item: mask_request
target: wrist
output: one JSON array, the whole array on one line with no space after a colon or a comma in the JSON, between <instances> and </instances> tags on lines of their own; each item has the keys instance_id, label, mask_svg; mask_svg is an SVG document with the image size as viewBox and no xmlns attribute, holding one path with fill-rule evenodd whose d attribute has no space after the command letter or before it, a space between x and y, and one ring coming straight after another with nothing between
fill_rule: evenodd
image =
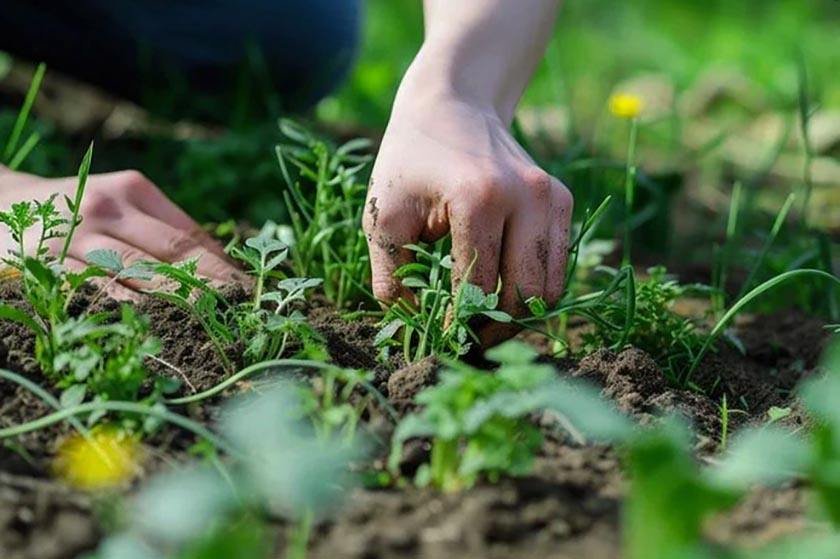
<instances>
[{"instance_id":1,"label":"wrist","mask_svg":"<svg viewBox=\"0 0 840 559\"><path fill-rule=\"evenodd\" d=\"M420 50L402 79L394 105L395 112L405 105L412 107L423 106L434 108L442 103L455 102L494 116L507 123L511 122L518 99L505 94L504 88L497 86L491 77L475 71L467 62L459 62L465 58L456 54L453 47L427 41Z\"/></svg>"}]
</instances>

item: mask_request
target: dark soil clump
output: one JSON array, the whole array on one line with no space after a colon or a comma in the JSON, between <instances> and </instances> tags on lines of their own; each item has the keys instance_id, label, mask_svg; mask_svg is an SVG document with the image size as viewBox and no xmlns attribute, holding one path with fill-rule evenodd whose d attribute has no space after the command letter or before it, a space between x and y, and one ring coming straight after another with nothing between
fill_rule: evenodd
<instances>
[{"instance_id":1,"label":"dark soil clump","mask_svg":"<svg viewBox=\"0 0 840 559\"><path fill-rule=\"evenodd\" d=\"M416 395L424 389L436 383L441 364L436 357L430 356L400 369L391 374L387 383L388 396L394 406L401 412L407 412L414 408L413 400Z\"/></svg>"}]
</instances>

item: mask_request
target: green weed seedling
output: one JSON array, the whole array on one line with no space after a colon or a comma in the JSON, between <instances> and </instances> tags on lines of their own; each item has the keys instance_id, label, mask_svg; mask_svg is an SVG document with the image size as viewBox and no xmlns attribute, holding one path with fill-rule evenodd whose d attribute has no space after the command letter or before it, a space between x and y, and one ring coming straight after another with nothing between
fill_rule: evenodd
<instances>
[{"instance_id":1,"label":"green weed seedling","mask_svg":"<svg viewBox=\"0 0 840 559\"><path fill-rule=\"evenodd\" d=\"M611 297L602 301L596 319L592 321L595 330L584 335L585 351L590 351L605 346L619 349L626 343L647 351L661 367L666 376L674 383L679 383L681 375L701 349L706 338L690 318L679 315L673 311L673 303L687 295L708 294L709 288L699 285L683 285L668 276L664 267L656 267L648 270L649 277L636 283L634 291L634 305L628 305L626 299L618 291Z\"/></svg>"},{"instance_id":2,"label":"green weed seedling","mask_svg":"<svg viewBox=\"0 0 840 559\"><path fill-rule=\"evenodd\" d=\"M485 357L501 365L495 373L475 369L454 360L441 375L439 383L422 391L415 400L423 410L405 417L398 425L393 438L389 469L397 476L404 443L410 438L427 437L432 441L430 461L418 470L415 481L419 485L429 484L447 493L472 487L482 475L494 483L504 475L519 476L530 472L536 454L543 440L540 430L529 420L532 413L546 411L556 414L560 424L578 436L586 435L602 440L615 440L625 436L630 430L628 422L586 386L559 380L552 366L533 363L537 353L528 346L518 342L508 342L487 352Z\"/></svg>"},{"instance_id":3,"label":"green weed seedling","mask_svg":"<svg viewBox=\"0 0 840 559\"><path fill-rule=\"evenodd\" d=\"M247 361L253 363L279 357L284 353L288 340L292 336L306 343L315 339L316 335L306 322L302 313L290 306L297 301L305 301L305 292L321 285L324 281L319 278L306 278L284 277L278 268L287 260L289 247L270 235L273 229L270 224L259 236L247 240L243 248L234 248L230 254L248 264L250 273L255 279L254 294L251 304L235 308L233 312L241 340L247 340L245 355ZM266 285L270 278L276 287L272 290Z\"/></svg>"},{"instance_id":4,"label":"green weed seedling","mask_svg":"<svg viewBox=\"0 0 840 559\"><path fill-rule=\"evenodd\" d=\"M807 455L807 450L802 441L773 427L737 435L726 456L712 467L701 468L690 453L692 433L681 420L672 417L665 419L654 427L639 431L626 442L627 469L631 486L624 512L625 553L628 559L704 559L736 557L735 552L711 546L703 537L704 523L714 514L728 510L755 485L773 485L781 482L800 469ZM771 453L762 452L772 445Z\"/></svg>"},{"instance_id":5,"label":"green weed seedling","mask_svg":"<svg viewBox=\"0 0 840 559\"><path fill-rule=\"evenodd\" d=\"M442 255L442 244L438 243L433 252L417 245L407 245L416 255L416 262L404 265L395 272L405 286L416 291L416 303L401 299L389 308L382 321L382 328L374 340L378 347L385 348L394 346L401 347L407 363L417 361L429 355L456 358L467 353L473 343L478 342L478 338L471 326L471 320L481 317L503 323L509 322L513 319L506 313L497 309L499 299L496 293L485 294L480 288L466 281L461 283L453 295L451 291L451 257Z\"/></svg>"},{"instance_id":6,"label":"green weed seedling","mask_svg":"<svg viewBox=\"0 0 840 559\"><path fill-rule=\"evenodd\" d=\"M337 436L351 444L357 435L359 422L373 400L375 390L370 383L373 377L370 372L332 367L322 371L316 379L313 387L303 387L301 395L303 412L311 421L319 438L327 440ZM354 398L354 393L358 391L362 393Z\"/></svg>"},{"instance_id":7,"label":"green weed seedling","mask_svg":"<svg viewBox=\"0 0 840 559\"><path fill-rule=\"evenodd\" d=\"M712 514L734 504L738 496L732 492L715 487L706 482L688 450L690 446L690 431L679 421L671 418L655 428L639 433L627 446L627 469L631 483L628 499L624 509L624 548L627 559L710 559L721 556L712 552L702 540L703 521Z\"/></svg>"},{"instance_id":8,"label":"green weed seedling","mask_svg":"<svg viewBox=\"0 0 840 559\"><path fill-rule=\"evenodd\" d=\"M34 103L37 97L46 69L46 64L40 63L36 69L27 92L22 106L15 120L12 130L3 150L0 160L6 164L11 170L17 170L31 152L41 140L40 135L36 132L31 133L19 147L19 144Z\"/></svg>"},{"instance_id":9,"label":"green weed seedling","mask_svg":"<svg viewBox=\"0 0 840 559\"><path fill-rule=\"evenodd\" d=\"M151 558L216 559L220 557L269 558L274 551L268 526L268 516L280 516L291 522L285 558L305 559L310 535L316 521L334 511L355 481L349 473L349 464L365 455L359 440L352 444L335 437L318 437L308 423L300 420L300 391L286 384L259 395L249 395L228 406L223 414L222 430L233 451L229 467L217 461L215 469L201 465L190 466L153 478L131 502L126 530L106 538L95 556L99 559Z\"/></svg>"},{"instance_id":10,"label":"green weed seedling","mask_svg":"<svg viewBox=\"0 0 840 559\"><path fill-rule=\"evenodd\" d=\"M67 271L64 260L75 229L81 220L78 213L92 155L92 146L85 155L79 173L79 185L74 199L65 198L71 219L63 218L55 203L55 196L43 201L15 203L8 212L0 212L0 222L6 226L17 246L2 262L20 271L23 295L33 314L7 304L0 304L0 318L15 321L32 330L36 338L35 358L40 368L53 385L64 390L60 400L64 407L79 405L88 398L94 401L138 400L142 383L148 378L143 361L159 352L159 343L149 335L148 319L138 315L128 306L124 306L117 321L109 313L71 315L70 305L78 291L89 279L107 276L107 268L94 264L78 272ZM116 272L115 277L138 277L145 273L136 268L128 267ZM50 256L47 243L63 240L63 249L57 257ZM163 385L156 382L156 388L147 398L148 402L157 400ZM34 247L28 256L26 247L29 235L35 235ZM88 416L91 423L97 421L105 413L94 413Z\"/></svg>"},{"instance_id":11,"label":"green weed seedling","mask_svg":"<svg viewBox=\"0 0 840 559\"><path fill-rule=\"evenodd\" d=\"M288 256L288 247L273 236L277 229L269 225L257 236L246 240L243 246L231 248L231 255L247 264L249 274L255 279L253 296L249 302L233 304L208 282L197 275L197 259L174 264L164 263L146 263L146 269L168 280L173 286L150 291L153 295L175 304L193 316L201 325L215 346L218 355L228 373L233 374L236 368L228 356L227 348L238 341L245 348L243 356L247 365L277 359L285 353L289 340L294 339L303 343L305 351L319 353L316 334L306 322L302 313L293 307L293 303L305 300L306 292L320 285L321 279L286 277L280 268Z\"/></svg>"},{"instance_id":12,"label":"green weed seedling","mask_svg":"<svg viewBox=\"0 0 840 559\"><path fill-rule=\"evenodd\" d=\"M280 120L280 128L289 143L276 146L277 158L288 189L282 194L291 220L293 242L291 249L292 264L295 274L304 277L319 277L324 279L323 288L325 296L340 309L362 302L374 302L369 286L369 260L366 240L361 226L366 194L366 184L359 176L372 159L368 153L370 142L364 139L352 140L334 149L292 121Z\"/></svg>"}]
</instances>

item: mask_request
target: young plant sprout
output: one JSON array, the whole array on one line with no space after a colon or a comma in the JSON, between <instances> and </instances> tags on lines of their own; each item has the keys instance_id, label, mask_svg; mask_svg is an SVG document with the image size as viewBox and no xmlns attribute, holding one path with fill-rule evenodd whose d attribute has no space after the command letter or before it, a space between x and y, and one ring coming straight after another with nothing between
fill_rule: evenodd
<instances>
[{"instance_id":1,"label":"young plant sprout","mask_svg":"<svg viewBox=\"0 0 840 559\"><path fill-rule=\"evenodd\" d=\"M302 343L305 351L316 351L317 335L306 322L301 312L293 307L294 302L304 302L307 291L321 285L321 279L288 277L280 270L288 255L288 247L273 236L278 230L270 224L257 236L246 240L244 246L231 248L231 254L246 264L250 275L254 277L253 296L249 302L234 304L208 282L196 275L198 261L192 260L175 264L161 263L146 263L147 269L174 284L175 289L158 289L150 293L180 307L196 319L210 338L228 374L235 373L235 366L228 356L227 348L238 341L245 348L243 359L246 365L279 358L286 352L288 342L293 339Z\"/></svg>"},{"instance_id":2,"label":"young plant sprout","mask_svg":"<svg viewBox=\"0 0 840 559\"><path fill-rule=\"evenodd\" d=\"M335 149L291 121L281 120L280 129L290 143L277 145L276 149L278 161L288 189L282 194L291 220L293 239L291 250L291 265L297 275L304 277L319 277L324 279L323 289L327 299L339 308L374 299L369 287L369 261L366 241L361 225L366 193L366 184L358 177L372 159L367 152L371 143L365 139L352 140Z\"/></svg>"},{"instance_id":3,"label":"young plant sprout","mask_svg":"<svg viewBox=\"0 0 840 559\"><path fill-rule=\"evenodd\" d=\"M32 313L4 303L0 305L0 318L17 322L29 328L35 336L35 359L46 377L58 388L64 389L61 399L62 406L74 406L86 401L139 400L141 387L149 376L143 362L160 350L158 341L150 336L148 320L138 315L130 306L124 305L117 320L108 313L70 315L70 305L79 290L91 279L105 277L110 268L95 263L78 272L71 272L63 266L63 259L74 231L80 220L78 213L92 156L92 145L86 153L79 171L79 185L74 199L65 200L72 217L68 220L61 215L52 197L42 202L23 202L15 204L6 212L0 212L0 220L9 230L11 238L19 247L2 261L20 272L22 293ZM50 255L47 243L62 240L64 248L57 258ZM114 276L133 277L141 275L135 267L120 268ZM151 403L160 397L159 384L155 383L156 389L145 398ZM27 238L36 234L32 255L27 255ZM105 413L93 413L87 419L91 423L97 422Z\"/></svg>"},{"instance_id":4,"label":"young plant sprout","mask_svg":"<svg viewBox=\"0 0 840 559\"><path fill-rule=\"evenodd\" d=\"M664 373L671 382L679 383L681 374L691 363L703 346L705 337L692 320L673 311L675 301L690 295L708 295L710 288L700 285L683 285L668 276L664 267L655 267L648 270L648 278L636 282L632 318L628 321L628 307L625 299L614 296L602 302L599 314L601 320L593 322L594 330L583 336L588 351L603 346L618 348L625 343L642 349L649 353L662 368ZM630 322L630 328L625 331L617 330L611 325L622 325Z\"/></svg>"},{"instance_id":5,"label":"young plant sprout","mask_svg":"<svg viewBox=\"0 0 840 559\"><path fill-rule=\"evenodd\" d=\"M318 437L327 440L337 436L351 444L357 435L360 419L373 401L375 388L370 385L372 374L365 371L332 367L321 371L320 375L314 378L312 387L303 387L301 393L301 402L304 413L311 421Z\"/></svg>"},{"instance_id":6,"label":"young plant sprout","mask_svg":"<svg viewBox=\"0 0 840 559\"><path fill-rule=\"evenodd\" d=\"M453 294L451 290L451 257L442 255L442 246L439 242L433 252L417 245L407 245L415 253L417 261L400 267L395 273L407 288L416 290L416 304L401 299L389 308L382 321L383 326L375 339L376 345L383 348L401 345L406 362L417 361L429 355L457 358L467 353L472 344L479 341L470 321L481 318L502 322L511 322L510 315L497 309L499 299L496 293L485 294L480 288L466 281L462 282Z\"/></svg>"},{"instance_id":7,"label":"young plant sprout","mask_svg":"<svg viewBox=\"0 0 840 559\"><path fill-rule=\"evenodd\" d=\"M629 429L628 422L586 386L559 380L553 366L534 363L536 351L520 342L509 342L487 352L485 357L501 365L493 374L453 361L449 369L443 372L437 385L427 388L417 395L415 400L423 410L407 416L399 424L393 437L389 468L397 476L403 447L408 438L429 437L433 443L429 462L421 466L414 481L419 485L431 485L445 492L458 491L472 487L482 475L494 483L503 475L520 476L530 472L537 452L543 441L541 432L530 419L534 412L551 412L560 418L559 423L576 434L584 433L598 439L611 440L625 435Z\"/></svg>"}]
</instances>

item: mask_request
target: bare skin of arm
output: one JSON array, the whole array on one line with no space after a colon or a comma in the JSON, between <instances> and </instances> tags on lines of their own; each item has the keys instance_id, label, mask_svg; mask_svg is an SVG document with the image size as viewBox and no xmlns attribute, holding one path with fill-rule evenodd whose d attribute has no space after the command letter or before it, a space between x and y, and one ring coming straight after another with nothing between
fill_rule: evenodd
<instances>
[{"instance_id":1,"label":"bare skin of arm","mask_svg":"<svg viewBox=\"0 0 840 559\"><path fill-rule=\"evenodd\" d=\"M412 259L412 253L403 246L420 240L430 242L452 234L453 283L461 282L474 258L475 263L468 280L488 292L495 291L501 278L501 308L515 315L524 315L522 298L541 296L551 305L562 296L573 200L565 185L539 168L515 140L509 130L517 104L546 47L560 0L471 0L467 2L425 0L426 37L422 47L402 80L372 176L364 219L372 261L374 294L385 303L409 295L392 272ZM495 323L480 333L485 343L495 343L513 334L514 330Z\"/></svg>"},{"instance_id":2,"label":"bare skin of arm","mask_svg":"<svg viewBox=\"0 0 840 559\"><path fill-rule=\"evenodd\" d=\"M71 267L80 268L88 251L99 249L112 249L121 254L127 263L139 260L176 262L199 256L199 274L219 283L240 280L244 277L228 260L220 245L213 240L185 213L168 199L153 183L135 170L89 176L81 209L82 221L75 233L66 262ZM64 194L72 198L77 186L77 178L46 179L32 175L14 172L0 165L0 208L7 210L13 203L26 200L45 200L55 193L59 194L56 204L61 207ZM128 299L131 293L127 288L151 287L127 279L125 287L115 286L113 295ZM4 229L0 234L0 254L5 256L12 247L12 240ZM63 241L57 238L57 243L50 248L57 251Z\"/></svg>"}]
</instances>

